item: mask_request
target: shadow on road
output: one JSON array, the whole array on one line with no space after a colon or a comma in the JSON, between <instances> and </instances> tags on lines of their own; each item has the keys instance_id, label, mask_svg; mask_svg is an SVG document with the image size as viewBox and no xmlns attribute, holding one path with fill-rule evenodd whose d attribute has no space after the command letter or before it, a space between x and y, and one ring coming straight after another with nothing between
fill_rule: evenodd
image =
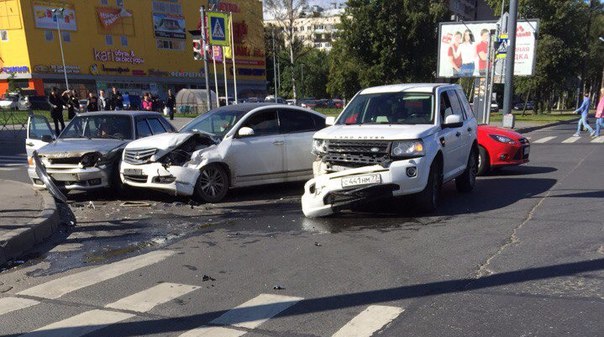
<instances>
[{"instance_id":1,"label":"shadow on road","mask_svg":"<svg viewBox=\"0 0 604 337\"><path fill-rule=\"evenodd\" d=\"M557 171L557 169L552 167L530 166L515 166L511 167L505 167L493 170L486 176L518 176L522 175L523 176L527 175L542 174L551 173Z\"/></svg>"}]
</instances>

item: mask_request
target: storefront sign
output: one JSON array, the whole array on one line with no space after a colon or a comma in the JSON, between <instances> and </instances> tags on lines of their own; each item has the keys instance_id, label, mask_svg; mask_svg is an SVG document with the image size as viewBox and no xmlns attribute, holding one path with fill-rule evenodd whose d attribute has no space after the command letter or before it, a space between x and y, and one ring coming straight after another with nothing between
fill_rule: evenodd
<instances>
[{"instance_id":1,"label":"storefront sign","mask_svg":"<svg viewBox=\"0 0 604 337\"><path fill-rule=\"evenodd\" d=\"M140 64L144 63L144 59L136 56L134 51L125 51L117 49L113 50L97 50L93 48L93 52L94 60L100 62L114 62L119 63Z\"/></svg>"},{"instance_id":2,"label":"storefront sign","mask_svg":"<svg viewBox=\"0 0 604 337\"><path fill-rule=\"evenodd\" d=\"M9 67L4 67L0 68L0 72L11 73L29 73L30 70L28 66L7 66Z\"/></svg>"},{"instance_id":3,"label":"storefront sign","mask_svg":"<svg viewBox=\"0 0 604 337\"><path fill-rule=\"evenodd\" d=\"M155 36L161 38L186 39L186 34L185 21L184 16L153 13L153 20Z\"/></svg>"},{"instance_id":4,"label":"storefront sign","mask_svg":"<svg viewBox=\"0 0 604 337\"><path fill-rule=\"evenodd\" d=\"M199 78L204 77L204 73L202 72L185 72L180 71L176 72L170 72L170 76L174 77L189 78Z\"/></svg>"},{"instance_id":5,"label":"storefront sign","mask_svg":"<svg viewBox=\"0 0 604 337\"><path fill-rule=\"evenodd\" d=\"M107 72L109 73L113 72L118 73L120 74L129 72L130 70L129 68L117 67L107 67L103 64L101 65L101 69L103 72Z\"/></svg>"},{"instance_id":6,"label":"storefront sign","mask_svg":"<svg viewBox=\"0 0 604 337\"><path fill-rule=\"evenodd\" d=\"M148 69L148 74L149 76L164 77L170 76L170 73L165 71L163 71L151 68L152 69Z\"/></svg>"},{"instance_id":7,"label":"storefront sign","mask_svg":"<svg viewBox=\"0 0 604 337\"><path fill-rule=\"evenodd\" d=\"M36 65L34 68L34 72L39 73L63 73L63 66L61 65ZM81 73L80 67L79 66L71 65L66 65L65 69L68 74L77 74Z\"/></svg>"},{"instance_id":8,"label":"storefront sign","mask_svg":"<svg viewBox=\"0 0 604 337\"><path fill-rule=\"evenodd\" d=\"M132 17L132 13L124 8L122 8L99 7L97 10L98 17L101 23L105 29L109 28L124 17Z\"/></svg>"},{"instance_id":9,"label":"storefront sign","mask_svg":"<svg viewBox=\"0 0 604 337\"><path fill-rule=\"evenodd\" d=\"M209 0L209 4L210 10L220 11L224 12L228 12L239 13L241 10L239 5L234 3L227 2L218 0Z\"/></svg>"},{"instance_id":10,"label":"storefront sign","mask_svg":"<svg viewBox=\"0 0 604 337\"><path fill-rule=\"evenodd\" d=\"M146 76L146 74L144 70L132 70L132 75L135 76Z\"/></svg>"},{"instance_id":11,"label":"storefront sign","mask_svg":"<svg viewBox=\"0 0 604 337\"><path fill-rule=\"evenodd\" d=\"M77 29L75 10L74 5L69 3L48 1L33 1L33 10L35 25L37 28L48 29L57 29L57 19L61 30L65 30L76 31ZM59 12L56 19L52 9L58 9L60 8L64 8L62 15Z\"/></svg>"},{"instance_id":12,"label":"storefront sign","mask_svg":"<svg viewBox=\"0 0 604 337\"><path fill-rule=\"evenodd\" d=\"M265 76L266 72L265 69L244 68L237 68L237 71L238 75L243 76ZM232 72L232 67L231 69L231 74Z\"/></svg>"}]
</instances>

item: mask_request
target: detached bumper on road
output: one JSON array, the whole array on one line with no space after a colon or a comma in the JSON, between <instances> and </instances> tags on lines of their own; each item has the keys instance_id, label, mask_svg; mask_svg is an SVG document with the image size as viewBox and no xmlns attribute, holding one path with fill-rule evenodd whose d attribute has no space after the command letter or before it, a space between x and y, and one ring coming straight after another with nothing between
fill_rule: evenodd
<instances>
[{"instance_id":1,"label":"detached bumper on road","mask_svg":"<svg viewBox=\"0 0 604 337\"><path fill-rule=\"evenodd\" d=\"M171 166L165 167L159 163L153 163L141 165L133 165L122 161L120 175L123 183L135 187L152 189L175 195L190 196L194 193L194 188L200 173L199 169L176 166Z\"/></svg>"}]
</instances>

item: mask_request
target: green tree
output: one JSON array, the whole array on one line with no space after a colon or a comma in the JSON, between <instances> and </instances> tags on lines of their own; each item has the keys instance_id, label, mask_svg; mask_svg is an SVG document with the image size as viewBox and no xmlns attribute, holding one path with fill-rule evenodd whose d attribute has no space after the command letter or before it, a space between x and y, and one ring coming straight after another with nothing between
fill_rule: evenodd
<instances>
[{"instance_id":1,"label":"green tree","mask_svg":"<svg viewBox=\"0 0 604 337\"><path fill-rule=\"evenodd\" d=\"M389 1L375 0L349 0L339 28L339 37L332 51L328 89L331 94L344 94L346 98L350 98L351 93L362 87L400 82L431 81L435 78L438 23L444 20L448 12L447 1L441 0L393 0Z\"/></svg>"},{"instance_id":2,"label":"green tree","mask_svg":"<svg viewBox=\"0 0 604 337\"><path fill-rule=\"evenodd\" d=\"M299 60L300 76L300 93L301 97L307 97L324 98L328 96L327 91L327 85L329 70L329 55L327 52L316 49L312 49Z\"/></svg>"}]
</instances>

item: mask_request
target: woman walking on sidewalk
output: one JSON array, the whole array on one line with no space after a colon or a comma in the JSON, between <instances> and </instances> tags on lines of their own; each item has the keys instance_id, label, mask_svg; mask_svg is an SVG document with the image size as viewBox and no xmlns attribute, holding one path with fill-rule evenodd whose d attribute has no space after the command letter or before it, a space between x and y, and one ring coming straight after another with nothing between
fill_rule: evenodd
<instances>
[{"instance_id":1,"label":"woman walking on sidewalk","mask_svg":"<svg viewBox=\"0 0 604 337\"><path fill-rule=\"evenodd\" d=\"M598 137L600 136L600 132L602 125L604 121L604 88L600 88L600 97L598 105L597 105L595 117L596 117L596 125L595 136Z\"/></svg>"},{"instance_id":2,"label":"woman walking on sidewalk","mask_svg":"<svg viewBox=\"0 0 604 337\"><path fill-rule=\"evenodd\" d=\"M595 132L589 125L587 122L587 118L589 111L590 101L589 97L589 93L585 92L584 97L582 105L576 110L575 109L575 113L580 113L581 117L579 121L578 120L577 130L575 134L572 136L578 137L580 136L581 126L582 126L590 132L590 136L594 136Z\"/></svg>"}]
</instances>

